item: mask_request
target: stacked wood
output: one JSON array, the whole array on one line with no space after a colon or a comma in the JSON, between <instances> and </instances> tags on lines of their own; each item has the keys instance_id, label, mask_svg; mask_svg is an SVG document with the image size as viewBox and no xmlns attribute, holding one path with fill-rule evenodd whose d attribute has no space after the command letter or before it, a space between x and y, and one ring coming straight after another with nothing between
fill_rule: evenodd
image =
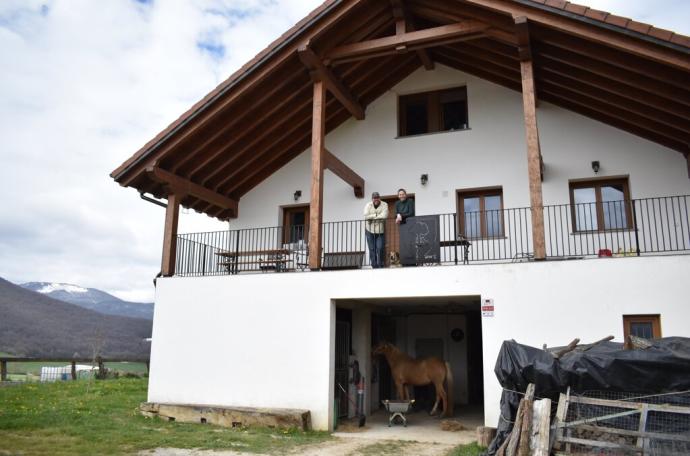
<instances>
[{"instance_id":1,"label":"stacked wood","mask_svg":"<svg viewBox=\"0 0 690 456\"><path fill-rule=\"evenodd\" d=\"M534 384L529 384L525 394L519 405L513 429L497 452L497 456L526 456L533 455L548 456L549 452L550 418L551 401L549 399L535 400L534 391Z\"/></svg>"},{"instance_id":2,"label":"stacked wood","mask_svg":"<svg viewBox=\"0 0 690 456\"><path fill-rule=\"evenodd\" d=\"M560 359L565 355L574 351L580 352L584 352L589 350L594 347L600 344L614 339L614 336L610 335L590 344L578 345L580 343L580 339L578 338L573 339L567 346L559 349L547 349L547 344L543 344L543 350L550 352L556 359Z\"/></svg>"}]
</instances>

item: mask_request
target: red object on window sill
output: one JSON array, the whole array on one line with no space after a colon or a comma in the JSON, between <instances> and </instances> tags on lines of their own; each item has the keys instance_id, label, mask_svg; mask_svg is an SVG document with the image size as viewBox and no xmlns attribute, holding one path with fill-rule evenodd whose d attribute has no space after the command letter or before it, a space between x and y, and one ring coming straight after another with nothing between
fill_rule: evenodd
<instances>
[{"instance_id":1,"label":"red object on window sill","mask_svg":"<svg viewBox=\"0 0 690 456\"><path fill-rule=\"evenodd\" d=\"M599 258L606 257L612 257L613 255L611 250L609 249L600 249L598 252L598 256Z\"/></svg>"}]
</instances>

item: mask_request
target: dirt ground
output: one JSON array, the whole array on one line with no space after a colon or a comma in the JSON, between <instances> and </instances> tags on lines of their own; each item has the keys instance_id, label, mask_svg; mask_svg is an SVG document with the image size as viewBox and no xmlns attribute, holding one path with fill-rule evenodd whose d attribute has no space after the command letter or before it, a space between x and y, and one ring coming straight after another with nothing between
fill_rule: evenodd
<instances>
[{"instance_id":1,"label":"dirt ground","mask_svg":"<svg viewBox=\"0 0 690 456\"><path fill-rule=\"evenodd\" d=\"M446 444L414 442L337 438L317 445L301 447L286 454L292 455L313 456L414 456L420 455L429 456L446 456L455 445ZM159 448L158 449L139 453L140 456L274 456L272 455L261 455L232 451L218 451Z\"/></svg>"}]
</instances>

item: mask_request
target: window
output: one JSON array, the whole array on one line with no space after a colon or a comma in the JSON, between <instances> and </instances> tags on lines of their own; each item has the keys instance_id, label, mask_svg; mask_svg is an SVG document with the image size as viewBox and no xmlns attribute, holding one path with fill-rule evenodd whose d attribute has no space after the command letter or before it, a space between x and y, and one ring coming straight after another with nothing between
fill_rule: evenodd
<instances>
[{"instance_id":1,"label":"window","mask_svg":"<svg viewBox=\"0 0 690 456\"><path fill-rule=\"evenodd\" d=\"M626 340L629 335L631 335L646 339L655 339L661 337L660 320L660 315L623 315L624 329L624 335Z\"/></svg>"},{"instance_id":2,"label":"window","mask_svg":"<svg viewBox=\"0 0 690 456\"><path fill-rule=\"evenodd\" d=\"M284 207L283 211L284 243L295 243L301 241L307 241L308 237L309 217L309 205L300 205L302 206Z\"/></svg>"},{"instance_id":3,"label":"window","mask_svg":"<svg viewBox=\"0 0 690 456\"><path fill-rule=\"evenodd\" d=\"M467 238L471 239L501 237L504 235L503 224L503 214L502 187L493 187L482 189L460 190L457 193L459 222L459 232Z\"/></svg>"},{"instance_id":4,"label":"window","mask_svg":"<svg viewBox=\"0 0 690 456\"><path fill-rule=\"evenodd\" d=\"M572 211L573 227L574 232L630 229L632 221L628 181L627 177L621 178L575 181L570 181L570 195Z\"/></svg>"},{"instance_id":5,"label":"window","mask_svg":"<svg viewBox=\"0 0 690 456\"><path fill-rule=\"evenodd\" d=\"M468 125L467 94L466 87L401 96L399 100L399 136L410 136L429 133L467 129Z\"/></svg>"}]
</instances>

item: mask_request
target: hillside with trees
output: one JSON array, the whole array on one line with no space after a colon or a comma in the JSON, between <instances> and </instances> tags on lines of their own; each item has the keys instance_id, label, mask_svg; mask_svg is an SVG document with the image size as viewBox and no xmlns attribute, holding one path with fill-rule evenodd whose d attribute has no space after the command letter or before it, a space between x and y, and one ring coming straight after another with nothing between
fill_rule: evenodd
<instances>
[{"instance_id":1,"label":"hillside with trees","mask_svg":"<svg viewBox=\"0 0 690 456\"><path fill-rule=\"evenodd\" d=\"M106 315L71 304L53 299L39 293L25 289L0 278L0 352L7 352L15 355L35 357L91 357L96 350L103 357L117 358L148 357L151 344L144 339L151 337L152 321L136 318Z\"/></svg>"}]
</instances>

